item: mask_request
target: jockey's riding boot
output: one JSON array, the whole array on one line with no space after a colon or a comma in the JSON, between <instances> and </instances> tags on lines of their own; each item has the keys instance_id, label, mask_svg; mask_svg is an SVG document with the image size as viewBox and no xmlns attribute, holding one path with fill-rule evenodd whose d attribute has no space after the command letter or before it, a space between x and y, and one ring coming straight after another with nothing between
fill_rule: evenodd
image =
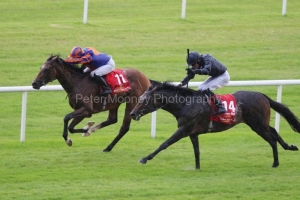
<instances>
[{"instance_id":1,"label":"jockey's riding boot","mask_svg":"<svg viewBox=\"0 0 300 200\"><path fill-rule=\"evenodd\" d=\"M222 103L220 99L208 88L209 89L203 90L203 93L209 97L210 100L211 98L218 109L214 114L214 115L218 115L221 114L226 113L226 109L224 108Z\"/></svg>"},{"instance_id":2,"label":"jockey's riding boot","mask_svg":"<svg viewBox=\"0 0 300 200\"><path fill-rule=\"evenodd\" d=\"M210 98L214 96L214 93L208 88L202 91L203 93L204 94Z\"/></svg>"},{"instance_id":3,"label":"jockey's riding boot","mask_svg":"<svg viewBox=\"0 0 300 200\"><path fill-rule=\"evenodd\" d=\"M214 103L218 109L214 114L215 115L223 114L226 113L226 110L223 105L220 99L215 95L211 98L214 98Z\"/></svg>"},{"instance_id":4,"label":"jockey's riding boot","mask_svg":"<svg viewBox=\"0 0 300 200\"><path fill-rule=\"evenodd\" d=\"M103 94L103 95L112 93L112 91L108 85L105 80L102 76L94 75L93 80L94 80L99 83L101 84L103 91L101 94Z\"/></svg>"}]
</instances>

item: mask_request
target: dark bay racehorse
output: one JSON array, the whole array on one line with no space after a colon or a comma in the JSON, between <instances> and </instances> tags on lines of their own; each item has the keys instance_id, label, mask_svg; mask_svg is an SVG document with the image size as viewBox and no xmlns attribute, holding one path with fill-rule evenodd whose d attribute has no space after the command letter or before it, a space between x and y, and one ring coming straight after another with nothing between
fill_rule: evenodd
<instances>
[{"instance_id":1,"label":"dark bay racehorse","mask_svg":"<svg viewBox=\"0 0 300 200\"><path fill-rule=\"evenodd\" d=\"M142 116L155 111L160 108L169 112L177 119L177 123L178 129L172 136L159 146L159 148L139 161L144 164L146 163L154 157L161 151L183 138L189 136L193 146L194 150L196 169L200 169L200 153L198 135L210 132L220 132L231 128L240 123L245 123L260 136L272 146L274 161L272 167L277 167L279 164L277 146L277 142L286 150L290 150L295 151L299 149L296 146L285 143L276 130L269 125L270 119L270 108L272 108L285 118L293 130L299 133L300 131L300 124L298 119L287 107L282 104L272 100L262 93L250 91L238 91L232 94L236 98L237 110L233 124L225 124L217 122L212 122L212 127L209 126L210 122L211 108L203 93L189 89L175 86L167 82L162 83L151 81L151 85L147 91L140 97L139 102L131 112L130 115L135 120L139 120Z\"/></svg>"},{"instance_id":2,"label":"dark bay racehorse","mask_svg":"<svg viewBox=\"0 0 300 200\"><path fill-rule=\"evenodd\" d=\"M72 140L68 136L68 129L70 133L86 133L88 134L106 126L116 123L118 119L118 109L121 103L126 103L125 112L122 125L117 136L115 138L103 151L111 151L116 144L129 130L131 121L130 112L138 102L138 98L150 85L149 79L141 72L135 69L125 69L123 70L127 78L130 83L131 89L127 92L113 95L109 95L105 97L100 96L100 89L96 82L92 81L89 74L81 74L78 66L69 64L57 55L51 55L45 62L41 68L40 71L35 79L32 83L33 88L37 89L56 79L57 79L66 92L69 99L69 105L75 110L64 117L63 137L68 145L72 147ZM109 111L107 120L95 126L84 129L75 129L75 126L85 118L89 118L94 114L104 111ZM68 125L70 119L73 119L69 126Z\"/></svg>"}]
</instances>

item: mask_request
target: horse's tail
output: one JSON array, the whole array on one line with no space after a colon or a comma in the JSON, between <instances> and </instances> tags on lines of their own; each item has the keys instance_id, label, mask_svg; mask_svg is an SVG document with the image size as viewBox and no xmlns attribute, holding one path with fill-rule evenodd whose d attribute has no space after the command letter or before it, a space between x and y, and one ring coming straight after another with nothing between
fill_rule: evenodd
<instances>
[{"instance_id":1,"label":"horse's tail","mask_svg":"<svg viewBox=\"0 0 300 200\"><path fill-rule=\"evenodd\" d=\"M282 104L271 99L267 96L264 94L263 94L267 99L269 102L271 108L273 109L277 112L284 117L294 131L300 133L300 124L299 120L292 112L288 107Z\"/></svg>"}]
</instances>

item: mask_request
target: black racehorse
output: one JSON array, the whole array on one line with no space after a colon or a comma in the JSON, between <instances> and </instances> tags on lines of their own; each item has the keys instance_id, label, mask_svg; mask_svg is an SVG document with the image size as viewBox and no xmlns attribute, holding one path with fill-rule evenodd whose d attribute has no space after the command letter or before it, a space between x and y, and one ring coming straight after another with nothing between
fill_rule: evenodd
<instances>
[{"instance_id":1,"label":"black racehorse","mask_svg":"<svg viewBox=\"0 0 300 200\"><path fill-rule=\"evenodd\" d=\"M275 129L269 125L270 119L270 108L272 108L285 118L293 130L300 133L300 124L298 118L291 112L289 108L280 103L274 101L267 96L261 93L252 91L238 91L232 94L236 100L236 113L233 124L225 124L218 122L210 121L211 111L210 103L206 100L206 96L201 92L186 88L178 87L168 82L161 83L155 81L151 81L151 85L140 98L139 102L131 112L130 115L134 120L139 120L142 116L162 108L172 114L177 120L178 129L172 136L159 146L154 152L143 158L139 162L145 164L161 151L183 138L189 136L193 146L194 150L196 169L200 169L200 153L198 135L210 132L220 132L231 128L240 123L245 123L260 136L272 146L274 161L272 167L277 167L279 163L278 157L277 142L286 150L290 150L295 151L299 149L296 146L287 144L281 137Z\"/></svg>"},{"instance_id":2,"label":"black racehorse","mask_svg":"<svg viewBox=\"0 0 300 200\"><path fill-rule=\"evenodd\" d=\"M138 102L138 98L150 85L149 79L141 72L135 69L125 69L123 70L130 84L131 90L122 93L110 95L103 99L100 93L99 86L91 79L89 74L82 74L77 66L66 63L59 55L51 55L44 63L35 79L32 83L33 88L37 89L56 79L57 79L67 93L69 101L69 105L75 110L64 117L63 137L67 145L72 146L72 140L68 136L68 130L71 133L79 133L90 134L90 133L115 123L118 121L118 108L122 103L126 103L125 111L122 125L117 136L115 138L103 151L107 152L111 151L116 144L129 130L131 121L130 112ZM94 114L105 111L109 111L107 120L92 127L81 129L75 129L75 126L85 118L89 118ZM68 124L71 119L72 123Z\"/></svg>"}]
</instances>

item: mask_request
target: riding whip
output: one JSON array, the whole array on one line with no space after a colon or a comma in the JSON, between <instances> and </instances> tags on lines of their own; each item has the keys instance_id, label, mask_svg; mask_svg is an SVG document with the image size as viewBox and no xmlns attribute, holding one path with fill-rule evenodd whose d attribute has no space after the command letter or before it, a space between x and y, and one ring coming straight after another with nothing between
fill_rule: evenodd
<instances>
[{"instance_id":1,"label":"riding whip","mask_svg":"<svg viewBox=\"0 0 300 200\"><path fill-rule=\"evenodd\" d=\"M187 49L187 62L189 59L189 49ZM187 89L188 87L189 79L187 83ZM188 67L189 69L189 66Z\"/></svg>"}]
</instances>

